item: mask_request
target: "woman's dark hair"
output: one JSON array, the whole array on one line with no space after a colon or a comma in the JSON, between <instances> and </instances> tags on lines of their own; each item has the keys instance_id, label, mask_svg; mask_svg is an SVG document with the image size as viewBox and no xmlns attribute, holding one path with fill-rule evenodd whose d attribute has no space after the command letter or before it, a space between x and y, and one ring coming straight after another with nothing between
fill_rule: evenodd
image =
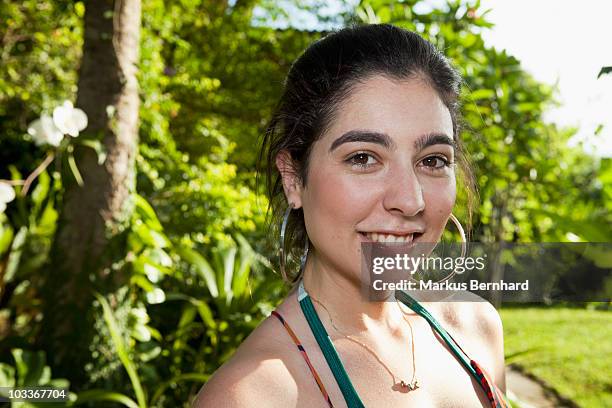
<instances>
[{"instance_id":1,"label":"woman's dark hair","mask_svg":"<svg viewBox=\"0 0 612 408\"><path fill-rule=\"evenodd\" d=\"M332 33L311 44L292 65L284 84L284 91L264 135L259 156L259 173L265 173L269 207L272 211L271 226L278 226L287 206L282 185L282 180L275 163L278 153L285 150L290 153L298 179L305 187L307 180L309 159L313 144L322 136L333 121L338 107L350 94L354 86L374 75L382 75L394 80L417 78L427 81L437 93L450 112L453 125L453 137L457 145L457 158L468 193L468 227L471 220L473 198L475 191L472 173L459 137L458 112L458 97L462 80L460 76L447 59L429 42L416 33L388 24L370 24L347 27ZM300 254L307 238L302 208L290 212L286 233L286 248L289 253ZM284 278L292 283L300 277L294 274ZM278 236L275 230L272 236Z\"/></svg>"}]
</instances>

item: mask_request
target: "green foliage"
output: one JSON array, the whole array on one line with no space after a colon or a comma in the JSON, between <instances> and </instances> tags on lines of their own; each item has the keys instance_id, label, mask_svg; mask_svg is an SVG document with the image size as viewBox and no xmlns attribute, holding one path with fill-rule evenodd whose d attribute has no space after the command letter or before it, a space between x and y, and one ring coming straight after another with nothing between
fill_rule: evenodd
<instances>
[{"instance_id":1,"label":"green foliage","mask_svg":"<svg viewBox=\"0 0 612 408\"><path fill-rule=\"evenodd\" d=\"M0 337L0 345L11 347L22 344L19 339L32 339L37 336L38 328L35 322L39 314L41 278L38 273L48 257L56 227L57 213L55 206L58 192L61 188L61 180L55 177L52 179L47 172L43 171L38 178L34 189L25 198L21 194L21 186L16 187L17 197L11 204L11 210L8 214L0 213L0 260L0 292L5 306L0 311L0 325L7 328ZM10 169L14 179L21 179L21 174L11 165Z\"/></svg>"},{"instance_id":2,"label":"green foliage","mask_svg":"<svg viewBox=\"0 0 612 408\"><path fill-rule=\"evenodd\" d=\"M275 306L283 291L282 283L278 280L268 279L271 272L267 259L254 251L250 244L240 235L235 235L235 241L223 242L214 247L199 251L196 246L189 247L185 242L176 250L187 266L177 278L188 285L181 291L181 283L175 282L172 286L177 289L173 292L168 292L166 303L158 307L153 320L173 321L172 333L163 337L167 342L162 358L169 358L169 375L176 377L190 370L199 373L211 373L231 356L236 348L242 341ZM182 309L180 315L176 316L177 305Z\"/></svg>"},{"instance_id":3,"label":"green foliage","mask_svg":"<svg viewBox=\"0 0 612 408\"><path fill-rule=\"evenodd\" d=\"M136 406L140 408L144 408L147 406L144 392L139 378L135 368L129 356L118 325L113 314L111 307L103 296L99 294L96 294L96 298L103 308L103 315L112 339L117 354L127 372L136 396L138 402L137 404L130 400L126 397L124 404L128 406Z\"/></svg>"},{"instance_id":4,"label":"green foliage","mask_svg":"<svg viewBox=\"0 0 612 408\"><path fill-rule=\"evenodd\" d=\"M69 386L69 381L65 379L52 378L50 367L46 365L46 360L44 351L31 352L17 348L10 351L14 364L0 363L0 387L20 388L33 387L49 387L68 390ZM31 402L14 402L11 406L17 408L54 407L66 406L61 403L41 402L37 403ZM70 401L75 400L75 394L68 392L65 397ZM6 394L1 396L8 397Z\"/></svg>"},{"instance_id":5,"label":"green foliage","mask_svg":"<svg viewBox=\"0 0 612 408\"><path fill-rule=\"evenodd\" d=\"M42 156L24 136L27 124L43 111L52 109L59 100L73 100L76 93L76 72L81 55L83 3L70 0L25 0L23 1L3 1L0 5L0 92L0 134L2 138L2 149L0 149L0 164L13 163L21 173L29 173ZM6 168L3 164L0 168L0 178L7 178Z\"/></svg>"},{"instance_id":6,"label":"green foliage","mask_svg":"<svg viewBox=\"0 0 612 408\"><path fill-rule=\"evenodd\" d=\"M258 138L275 102L280 95L283 78L293 60L312 39L312 35L291 30L277 31L268 27L251 25L252 9L257 2L238 2L233 8L221 3L202 0L169 3L157 0L146 4L144 12L143 65L156 68L158 85L147 89L156 89L153 100L165 113L166 123L162 126L168 129L177 147L188 154L191 160L196 161L204 155L221 160L226 160L218 149L228 145L235 145L235 152L228 151L228 161L248 169L253 168ZM141 70L141 81L147 85L152 76L150 70ZM155 37L152 43L148 33ZM145 139L151 136L140 133Z\"/></svg>"},{"instance_id":7,"label":"green foliage","mask_svg":"<svg viewBox=\"0 0 612 408\"><path fill-rule=\"evenodd\" d=\"M98 384L118 381L116 357L126 370L136 396L137 403L130 396L132 390L114 385L111 393L96 389L80 392L78 402L112 400L128 405L145 406L170 406L196 392L203 381L223 362L230 356L241 341L274 306L275 299L279 299L282 285L279 281L265 278L271 273L268 261L253 249L246 239L240 235L221 241L214 246L202 246L186 238L176 241L169 238L154 210L141 196L135 195L135 212L128 233L128 248L123 267L131 268L131 288L118 295L115 304L122 305L131 292L136 295L129 310L111 310L108 301L98 295L103 311L104 326L98 327L102 337L110 339L96 352L98 369L91 372Z\"/></svg>"}]
</instances>

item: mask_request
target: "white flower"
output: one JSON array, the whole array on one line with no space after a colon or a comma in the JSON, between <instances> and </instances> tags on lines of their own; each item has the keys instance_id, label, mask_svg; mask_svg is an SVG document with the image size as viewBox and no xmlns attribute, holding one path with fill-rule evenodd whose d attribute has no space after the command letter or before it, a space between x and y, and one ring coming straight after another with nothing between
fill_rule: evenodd
<instances>
[{"instance_id":1,"label":"white flower","mask_svg":"<svg viewBox=\"0 0 612 408\"><path fill-rule=\"evenodd\" d=\"M28 132L33 138L37 145L49 144L53 146L58 146L65 135L57 128L50 116L46 115L42 115L41 118L32 122L28 128Z\"/></svg>"},{"instance_id":2,"label":"white flower","mask_svg":"<svg viewBox=\"0 0 612 408\"><path fill-rule=\"evenodd\" d=\"M149 304L159 304L164 302L165 300L165 294L163 290L159 288L155 288L151 291L146 293L146 297Z\"/></svg>"},{"instance_id":3,"label":"white flower","mask_svg":"<svg viewBox=\"0 0 612 408\"><path fill-rule=\"evenodd\" d=\"M12 186L6 183L0 182L0 213L4 212L7 203L13 201L15 197L15 192Z\"/></svg>"},{"instance_id":4,"label":"white flower","mask_svg":"<svg viewBox=\"0 0 612 408\"><path fill-rule=\"evenodd\" d=\"M43 114L40 118L31 123L28 128L28 132L33 138L37 145L49 144L53 146L58 146L62 140L65 134L67 134L73 137L77 137L81 131L87 127L88 121L87 115L81 109L75 108L70 101L65 101L62 105L55 108L52 117Z\"/></svg>"},{"instance_id":5,"label":"white flower","mask_svg":"<svg viewBox=\"0 0 612 408\"><path fill-rule=\"evenodd\" d=\"M63 105L56 107L53 112L53 121L55 125L63 134L67 134L73 137L77 137L81 131L87 127L88 121L87 115L80 109L74 108L72 103L69 101L64 101Z\"/></svg>"},{"instance_id":6,"label":"white flower","mask_svg":"<svg viewBox=\"0 0 612 408\"><path fill-rule=\"evenodd\" d=\"M10 184L2 182L0 184L0 202L8 203L15 199L15 192L13 188Z\"/></svg>"}]
</instances>

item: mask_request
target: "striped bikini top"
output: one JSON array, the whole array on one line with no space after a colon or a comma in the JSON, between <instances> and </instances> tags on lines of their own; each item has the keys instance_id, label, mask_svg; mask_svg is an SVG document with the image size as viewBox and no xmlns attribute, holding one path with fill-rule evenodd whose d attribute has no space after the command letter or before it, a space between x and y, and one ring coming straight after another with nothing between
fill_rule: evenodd
<instances>
[{"instance_id":1,"label":"striped bikini top","mask_svg":"<svg viewBox=\"0 0 612 408\"><path fill-rule=\"evenodd\" d=\"M310 298L304 288L303 281L300 281L298 292L298 299L300 306L318 344L335 378L347 404L348 408L365 408L352 383L326 330L318 316ZM491 408L506 408L511 407L505 395L495 384L488 373L474 360L469 358L468 356L454 339L421 304L405 292L401 291L396 291L395 297L425 319L430 325L442 338L455 356L464 367L476 380L486 393ZM287 322L277 311L271 312L283 325L302 355L328 406L333 407L330 397L319 375L310 360L303 346Z\"/></svg>"}]
</instances>

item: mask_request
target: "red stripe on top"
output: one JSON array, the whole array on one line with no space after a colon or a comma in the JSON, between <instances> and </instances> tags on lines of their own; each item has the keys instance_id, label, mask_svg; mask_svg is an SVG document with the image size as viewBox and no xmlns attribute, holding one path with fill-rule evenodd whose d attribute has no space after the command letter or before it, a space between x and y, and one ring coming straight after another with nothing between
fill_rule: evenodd
<instances>
[{"instance_id":1,"label":"red stripe on top","mask_svg":"<svg viewBox=\"0 0 612 408\"><path fill-rule=\"evenodd\" d=\"M272 314L278 318L278 319L283 325L297 347L303 357L313 376L319 388L329 407L333 407L331 400L320 377L311 362L307 354L305 349L289 325L283 317L276 311L272 311Z\"/></svg>"}]
</instances>

